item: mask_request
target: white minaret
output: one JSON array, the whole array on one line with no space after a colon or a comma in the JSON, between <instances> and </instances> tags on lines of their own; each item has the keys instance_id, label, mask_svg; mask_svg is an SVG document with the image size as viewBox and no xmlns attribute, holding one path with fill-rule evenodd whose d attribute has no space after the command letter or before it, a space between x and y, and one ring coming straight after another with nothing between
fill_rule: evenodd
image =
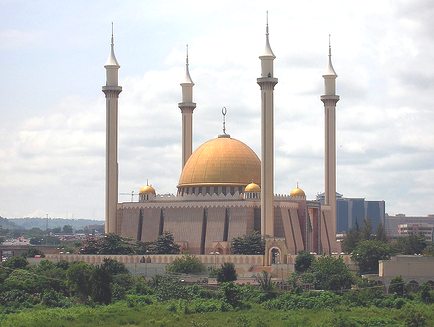
<instances>
[{"instance_id":1,"label":"white minaret","mask_svg":"<svg viewBox=\"0 0 434 327\"><path fill-rule=\"evenodd\" d=\"M188 46L187 44L186 66L186 70L185 74L184 81L180 84L182 88L182 102L179 103L178 106L181 110L182 116L182 169L188 160L192 153L192 118L193 111L196 107L196 103L193 102L193 88L194 84L190 76L189 69L188 50Z\"/></svg>"},{"instance_id":2,"label":"white minaret","mask_svg":"<svg viewBox=\"0 0 434 327\"><path fill-rule=\"evenodd\" d=\"M268 19L268 13L267 11L266 34L266 43L264 53L259 57L261 61L261 77L256 80L259 85L261 90L261 180L261 235L274 237L274 206L273 202L274 198L274 101L273 97L274 87L278 82L278 78L274 78L273 69L273 62L276 57L271 49L269 42Z\"/></svg>"},{"instance_id":3,"label":"white minaret","mask_svg":"<svg viewBox=\"0 0 434 327\"><path fill-rule=\"evenodd\" d=\"M105 218L105 233L116 233L117 231L116 215L118 199L118 174L117 149L118 137L117 133L118 125L118 99L119 95L122 90L122 87L118 85L118 70L120 67L114 53L113 23L112 26L111 50L105 66L106 72L106 85L101 88L104 93L106 98L106 185Z\"/></svg>"},{"instance_id":4,"label":"white minaret","mask_svg":"<svg viewBox=\"0 0 434 327\"><path fill-rule=\"evenodd\" d=\"M331 59L331 55L330 34L329 37L329 58L327 68L323 76L325 89L325 94L321 96L321 100L324 104L325 112L325 205L330 206L331 210L332 222L331 221L332 235L333 239L335 239L336 229L336 113L335 115L336 104L339 100L339 96L336 93L335 87L337 75L333 67Z\"/></svg>"}]
</instances>

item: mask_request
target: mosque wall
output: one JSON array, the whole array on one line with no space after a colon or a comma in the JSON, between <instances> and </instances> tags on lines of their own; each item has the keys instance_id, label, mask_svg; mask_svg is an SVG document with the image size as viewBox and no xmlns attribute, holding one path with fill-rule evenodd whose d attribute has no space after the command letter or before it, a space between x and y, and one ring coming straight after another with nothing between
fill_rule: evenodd
<instances>
[{"instance_id":1,"label":"mosque wall","mask_svg":"<svg viewBox=\"0 0 434 327\"><path fill-rule=\"evenodd\" d=\"M214 208L208 208L208 212L206 232L206 247L205 254L212 252L214 250L212 247L212 243L215 242L228 241L225 238L225 229L226 207L216 207ZM230 227L227 224L226 228Z\"/></svg>"},{"instance_id":2,"label":"mosque wall","mask_svg":"<svg viewBox=\"0 0 434 327\"><path fill-rule=\"evenodd\" d=\"M148 242L156 240L159 234L160 224L160 215L162 209L158 208L142 208L143 223L141 233L141 241ZM138 228L139 226L135 227Z\"/></svg>"},{"instance_id":3,"label":"mosque wall","mask_svg":"<svg viewBox=\"0 0 434 327\"><path fill-rule=\"evenodd\" d=\"M140 213L138 208L127 208L129 209L118 210L117 217L118 222L120 225L120 234L124 237L135 239L137 238L137 233L139 222L139 217Z\"/></svg>"},{"instance_id":4,"label":"mosque wall","mask_svg":"<svg viewBox=\"0 0 434 327\"><path fill-rule=\"evenodd\" d=\"M202 231L204 218L204 208L167 208L163 211L165 215L164 220L164 230L173 233L174 237L177 242L183 242L188 244L188 251L191 253L200 254L201 250Z\"/></svg>"}]
</instances>

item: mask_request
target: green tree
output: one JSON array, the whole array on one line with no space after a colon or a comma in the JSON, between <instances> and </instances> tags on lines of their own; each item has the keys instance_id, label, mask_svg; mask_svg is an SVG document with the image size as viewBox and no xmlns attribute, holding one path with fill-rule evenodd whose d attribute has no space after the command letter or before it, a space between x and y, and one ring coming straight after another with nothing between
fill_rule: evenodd
<instances>
[{"instance_id":1,"label":"green tree","mask_svg":"<svg viewBox=\"0 0 434 327\"><path fill-rule=\"evenodd\" d=\"M360 273L378 273L378 261L380 260L389 259L392 251L388 244L380 241L374 240L365 240L359 242L356 247L353 251L351 257L358 264Z\"/></svg>"},{"instance_id":2,"label":"green tree","mask_svg":"<svg viewBox=\"0 0 434 327\"><path fill-rule=\"evenodd\" d=\"M237 279L237 276L234 264L226 262L221 265L221 266L218 272L217 273L217 281L220 283L233 281Z\"/></svg>"},{"instance_id":3,"label":"green tree","mask_svg":"<svg viewBox=\"0 0 434 327\"><path fill-rule=\"evenodd\" d=\"M175 243L173 234L169 232L163 232L157 239L151 247L151 249L150 253L157 254L178 254L180 251L180 247L179 245Z\"/></svg>"},{"instance_id":4,"label":"green tree","mask_svg":"<svg viewBox=\"0 0 434 327\"><path fill-rule=\"evenodd\" d=\"M372 235L372 224L370 219L369 218L365 218L363 221L363 225L360 233L361 237L361 240L370 240Z\"/></svg>"},{"instance_id":5,"label":"green tree","mask_svg":"<svg viewBox=\"0 0 434 327\"><path fill-rule=\"evenodd\" d=\"M253 231L252 233L242 236L233 238L231 244L231 250L233 254L252 255L263 255L265 252L265 242L261 234L257 231Z\"/></svg>"},{"instance_id":6,"label":"green tree","mask_svg":"<svg viewBox=\"0 0 434 327\"><path fill-rule=\"evenodd\" d=\"M45 257L44 253L40 250L32 247L28 249L27 252L23 253L22 256L29 258L34 258L36 256Z\"/></svg>"},{"instance_id":7,"label":"green tree","mask_svg":"<svg viewBox=\"0 0 434 327\"><path fill-rule=\"evenodd\" d=\"M70 225L64 225L62 231L65 234L73 234L73 227Z\"/></svg>"},{"instance_id":8,"label":"green tree","mask_svg":"<svg viewBox=\"0 0 434 327\"><path fill-rule=\"evenodd\" d=\"M109 233L111 234L106 234L103 238L99 239L99 249L98 254L119 254L117 255L134 254L135 252L133 246L124 239L118 235L113 233Z\"/></svg>"},{"instance_id":9,"label":"green tree","mask_svg":"<svg viewBox=\"0 0 434 327\"><path fill-rule=\"evenodd\" d=\"M60 234L62 230L61 227L56 227L52 229L51 232L55 234Z\"/></svg>"},{"instance_id":10,"label":"green tree","mask_svg":"<svg viewBox=\"0 0 434 327\"><path fill-rule=\"evenodd\" d=\"M348 254L350 254L354 249L357 245L361 238L360 230L359 229L357 224L356 228L350 229L347 233L343 239L341 243L342 249L342 251Z\"/></svg>"},{"instance_id":11,"label":"green tree","mask_svg":"<svg viewBox=\"0 0 434 327\"><path fill-rule=\"evenodd\" d=\"M97 303L103 304L107 304L111 303L112 299L112 292L111 288L112 276L109 270L105 267L108 267L103 265L102 266L98 266L94 268L91 274L90 278L91 290L90 294L93 301Z\"/></svg>"},{"instance_id":12,"label":"green tree","mask_svg":"<svg viewBox=\"0 0 434 327\"><path fill-rule=\"evenodd\" d=\"M232 282L226 282L228 283L223 283L220 287L220 291L222 294L224 300L228 303L235 308L235 307L239 307L241 303L241 291L240 287L236 285Z\"/></svg>"},{"instance_id":13,"label":"green tree","mask_svg":"<svg viewBox=\"0 0 434 327\"><path fill-rule=\"evenodd\" d=\"M271 280L271 274L270 274L266 271L262 271L260 274L255 277L255 279L259 284L260 287L262 291L268 293L272 291L273 291L274 285L272 281Z\"/></svg>"},{"instance_id":14,"label":"green tree","mask_svg":"<svg viewBox=\"0 0 434 327\"><path fill-rule=\"evenodd\" d=\"M183 257L177 258L171 263L166 267L167 271L174 273L197 274L199 274L205 271L205 267L199 259L195 256L188 255L184 255Z\"/></svg>"},{"instance_id":15,"label":"green tree","mask_svg":"<svg viewBox=\"0 0 434 327\"><path fill-rule=\"evenodd\" d=\"M27 267L29 263L28 262L25 257L21 256L15 256L6 260L2 265L7 268L12 269L23 269Z\"/></svg>"},{"instance_id":16,"label":"green tree","mask_svg":"<svg viewBox=\"0 0 434 327\"><path fill-rule=\"evenodd\" d=\"M0 245L4 242L5 242L6 239L4 238L6 237L0 236Z\"/></svg>"},{"instance_id":17,"label":"green tree","mask_svg":"<svg viewBox=\"0 0 434 327\"><path fill-rule=\"evenodd\" d=\"M101 267L102 268L106 270L112 275L125 274L129 274L129 272L128 270L123 263L117 261L112 259L106 258L105 258Z\"/></svg>"},{"instance_id":18,"label":"green tree","mask_svg":"<svg viewBox=\"0 0 434 327\"><path fill-rule=\"evenodd\" d=\"M350 289L353 281L353 277L351 273L341 257L337 258L330 256L323 256L315 260L309 270L313 274L314 280L314 285L316 289L325 290L331 290L335 291L345 289Z\"/></svg>"},{"instance_id":19,"label":"green tree","mask_svg":"<svg viewBox=\"0 0 434 327\"><path fill-rule=\"evenodd\" d=\"M35 274L34 274L27 270L23 269L14 269L8 277L4 282L4 286L9 290L20 290L24 291L28 293L37 293L41 291L48 286L46 284L44 278Z\"/></svg>"},{"instance_id":20,"label":"green tree","mask_svg":"<svg viewBox=\"0 0 434 327\"><path fill-rule=\"evenodd\" d=\"M424 256L434 256L434 244L430 244L426 246L422 253L423 253Z\"/></svg>"},{"instance_id":21,"label":"green tree","mask_svg":"<svg viewBox=\"0 0 434 327\"><path fill-rule=\"evenodd\" d=\"M395 243L394 246L397 252L403 254L407 255L420 254L423 252L427 245L426 241L424 236L420 234L412 234L407 236L398 238Z\"/></svg>"},{"instance_id":22,"label":"green tree","mask_svg":"<svg viewBox=\"0 0 434 327\"><path fill-rule=\"evenodd\" d=\"M405 288L405 284L401 276L396 276L398 277L395 277L391 280L390 285L388 291L389 294L395 294L399 296L403 296L404 294Z\"/></svg>"},{"instance_id":23,"label":"green tree","mask_svg":"<svg viewBox=\"0 0 434 327\"><path fill-rule=\"evenodd\" d=\"M380 222L377 227L375 238L377 241L386 242L387 242L387 236L384 227L384 225Z\"/></svg>"},{"instance_id":24,"label":"green tree","mask_svg":"<svg viewBox=\"0 0 434 327\"><path fill-rule=\"evenodd\" d=\"M431 293L431 288L427 283L423 283L425 284L422 284L419 291L419 295L422 302L428 304L434 302L434 298L432 298Z\"/></svg>"},{"instance_id":25,"label":"green tree","mask_svg":"<svg viewBox=\"0 0 434 327\"><path fill-rule=\"evenodd\" d=\"M69 286L71 293L78 296L81 302L83 303L87 302L89 296L91 291L91 279L93 267L83 262L76 262L71 264L67 271L67 282Z\"/></svg>"},{"instance_id":26,"label":"green tree","mask_svg":"<svg viewBox=\"0 0 434 327\"><path fill-rule=\"evenodd\" d=\"M315 259L314 255L313 255L306 251L300 251L297 256L295 260L295 271L299 273L303 273L307 271L311 266L313 262Z\"/></svg>"}]
</instances>

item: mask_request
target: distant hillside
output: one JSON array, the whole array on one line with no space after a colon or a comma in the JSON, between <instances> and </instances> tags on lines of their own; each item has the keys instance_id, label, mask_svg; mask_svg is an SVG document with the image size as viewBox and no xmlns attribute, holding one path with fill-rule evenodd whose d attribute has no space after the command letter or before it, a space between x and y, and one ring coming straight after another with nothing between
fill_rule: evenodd
<instances>
[{"instance_id":1,"label":"distant hillside","mask_svg":"<svg viewBox=\"0 0 434 327\"><path fill-rule=\"evenodd\" d=\"M65 225L71 225L74 230L78 230L90 225L104 225L104 221L100 220L84 219L72 219L52 218L48 218L48 228L51 229L58 227L62 227ZM47 218L9 218L8 221L19 228L30 229L36 227L45 230L47 226Z\"/></svg>"},{"instance_id":2,"label":"distant hillside","mask_svg":"<svg viewBox=\"0 0 434 327\"><path fill-rule=\"evenodd\" d=\"M1 217L0 218L0 227L3 229L13 230L14 229L20 229L21 227L17 225L8 219Z\"/></svg>"}]
</instances>

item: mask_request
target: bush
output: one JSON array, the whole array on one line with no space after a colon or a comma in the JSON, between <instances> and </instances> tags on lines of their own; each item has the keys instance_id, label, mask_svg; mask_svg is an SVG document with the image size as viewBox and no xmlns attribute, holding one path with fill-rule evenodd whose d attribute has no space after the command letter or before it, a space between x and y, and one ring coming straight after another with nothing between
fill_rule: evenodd
<instances>
[{"instance_id":1,"label":"bush","mask_svg":"<svg viewBox=\"0 0 434 327\"><path fill-rule=\"evenodd\" d=\"M45 290L42 295L41 304L42 304L49 307L69 307L72 305L71 301L62 294L53 290Z\"/></svg>"},{"instance_id":2,"label":"bush","mask_svg":"<svg viewBox=\"0 0 434 327\"><path fill-rule=\"evenodd\" d=\"M295 271L299 273L303 273L307 271L311 266L313 262L315 259L314 255L311 254L305 251L300 251L302 252L299 252L295 260Z\"/></svg>"},{"instance_id":3,"label":"bush","mask_svg":"<svg viewBox=\"0 0 434 327\"><path fill-rule=\"evenodd\" d=\"M222 264L218 272L217 273L217 281L220 283L233 281L237 279L237 276L234 264L233 263L229 263L225 262L227 263Z\"/></svg>"},{"instance_id":4,"label":"bush","mask_svg":"<svg viewBox=\"0 0 434 327\"><path fill-rule=\"evenodd\" d=\"M127 306L130 307L135 307L141 305L148 305L153 303L153 301L151 297L147 295L146 296L132 295L127 295L126 298Z\"/></svg>"},{"instance_id":5,"label":"bush","mask_svg":"<svg viewBox=\"0 0 434 327\"><path fill-rule=\"evenodd\" d=\"M165 275L158 275L153 278L154 289L156 297L158 301L166 301L172 299L188 299L188 293L186 287L177 279L171 276Z\"/></svg>"},{"instance_id":6,"label":"bush","mask_svg":"<svg viewBox=\"0 0 434 327\"><path fill-rule=\"evenodd\" d=\"M2 265L7 268L14 269L23 269L27 267L29 263L28 262L25 257L19 256L15 256L6 260Z\"/></svg>"},{"instance_id":7,"label":"bush","mask_svg":"<svg viewBox=\"0 0 434 327\"><path fill-rule=\"evenodd\" d=\"M418 309L414 306L413 306L407 305L402 312L401 317L404 321L406 327L425 327L426 325L426 318L424 314Z\"/></svg>"},{"instance_id":8,"label":"bush","mask_svg":"<svg viewBox=\"0 0 434 327\"><path fill-rule=\"evenodd\" d=\"M404 294L405 287L404 286L404 282L401 276L394 277L391 281L388 292L390 294L395 294L399 296L403 296Z\"/></svg>"},{"instance_id":9,"label":"bush","mask_svg":"<svg viewBox=\"0 0 434 327\"><path fill-rule=\"evenodd\" d=\"M275 299L264 302L263 306L268 309L285 310L310 309L332 309L337 305L342 303L342 298L338 295L331 292L320 292L313 291L300 294L286 293L280 296Z\"/></svg>"},{"instance_id":10,"label":"bush","mask_svg":"<svg viewBox=\"0 0 434 327\"><path fill-rule=\"evenodd\" d=\"M227 282L229 283L223 283L219 289L221 293L222 297L222 299L233 307L239 307L241 304L241 288L237 285L231 282Z\"/></svg>"},{"instance_id":11,"label":"bush","mask_svg":"<svg viewBox=\"0 0 434 327\"><path fill-rule=\"evenodd\" d=\"M199 274L205 271L205 267L202 263L197 257L189 255L185 255L183 256L175 259L172 263L167 266L167 271L174 273L197 274Z\"/></svg>"}]
</instances>

